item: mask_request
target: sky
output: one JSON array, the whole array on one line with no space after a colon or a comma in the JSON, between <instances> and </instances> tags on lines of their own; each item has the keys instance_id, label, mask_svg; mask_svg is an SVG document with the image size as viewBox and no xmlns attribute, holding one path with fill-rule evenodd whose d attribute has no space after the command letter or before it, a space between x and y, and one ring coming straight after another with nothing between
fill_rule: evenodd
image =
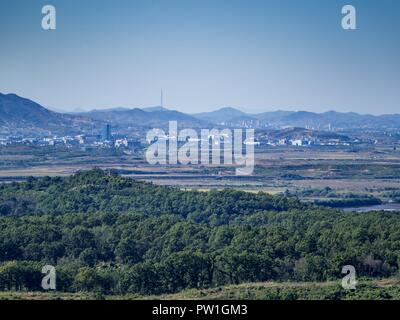
<instances>
[{"instance_id":1,"label":"sky","mask_svg":"<svg viewBox=\"0 0 400 320\"><path fill-rule=\"evenodd\" d=\"M47 107L69 111L118 107L142 107L159 105L161 87L164 91L164 102L166 107L189 113L209 111L225 106L235 107L247 112L261 112L277 110L304 110L318 112L331 110L375 114L400 113L400 1L396 0L146 0L45 0L0 0L0 92L17 94L31 99ZM357 30L344 30L341 25L342 6L352 4L357 9ZM41 26L42 6L52 4L57 12L57 29L44 31Z\"/></svg>"}]
</instances>

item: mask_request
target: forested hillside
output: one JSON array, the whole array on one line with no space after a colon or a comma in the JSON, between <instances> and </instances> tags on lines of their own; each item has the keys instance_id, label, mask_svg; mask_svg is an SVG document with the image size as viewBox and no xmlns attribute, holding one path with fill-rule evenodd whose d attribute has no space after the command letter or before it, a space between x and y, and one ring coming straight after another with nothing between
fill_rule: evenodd
<instances>
[{"instance_id":1,"label":"forested hillside","mask_svg":"<svg viewBox=\"0 0 400 320\"><path fill-rule=\"evenodd\" d=\"M341 270L344 265L355 265L358 276L373 278L397 275L400 261L400 213L348 213L301 203L295 198L246 193L231 190L204 192L186 191L139 182L99 170L93 170L65 178L30 179L22 183L0 185L0 290L39 290L42 276L40 269L47 264L55 265L57 272L57 289L61 291L93 291L108 294L123 294L130 293L143 295L172 293L191 288L204 288L248 282L279 280L292 281L314 281L335 280L342 277Z\"/></svg>"}]
</instances>

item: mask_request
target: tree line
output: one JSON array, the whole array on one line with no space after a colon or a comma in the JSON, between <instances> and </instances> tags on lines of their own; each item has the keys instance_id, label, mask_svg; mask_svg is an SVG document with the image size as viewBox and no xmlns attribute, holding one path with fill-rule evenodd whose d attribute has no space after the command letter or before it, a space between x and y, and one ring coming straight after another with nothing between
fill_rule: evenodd
<instances>
[{"instance_id":1,"label":"tree line","mask_svg":"<svg viewBox=\"0 0 400 320\"><path fill-rule=\"evenodd\" d=\"M393 212L349 213L302 203L295 197L273 196L261 193L255 194L230 190L205 192L187 191L140 182L98 170L92 170L64 178L29 179L25 182L0 185L0 290L40 290L42 276L41 269L46 264L55 265L57 273L57 290L69 292L84 291L96 291L108 294L123 294L128 293L145 295L176 292L188 288L206 288L230 284L271 280L320 281L342 278L341 270L344 265L354 265L359 277L388 277L398 273L400 258L400 213Z\"/></svg>"}]
</instances>

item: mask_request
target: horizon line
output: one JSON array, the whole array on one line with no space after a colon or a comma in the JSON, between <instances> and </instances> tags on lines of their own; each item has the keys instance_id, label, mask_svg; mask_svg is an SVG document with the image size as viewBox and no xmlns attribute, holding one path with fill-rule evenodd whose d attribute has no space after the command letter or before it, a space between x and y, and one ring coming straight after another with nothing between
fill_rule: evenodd
<instances>
[{"instance_id":1,"label":"horizon line","mask_svg":"<svg viewBox=\"0 0 400 320\"><path fill-rule=\"evenodd\" d=\"M362 116L373 116L377 117L382 116L387 116L400 115L400 113L381 113L377 114L365 113L361 113L353 111L337 111L333 109L326 109L326 111L308 111L307 108L300 107L300 108L293 110L288 109L284 109L280 107L276 109L269 109L265 111L255 111L254 108L251 112L243 111L243 107L236 107L225 105L216 108L209 111L200 111L193 113L187 113L173 107L166 107L164 103L164 105L145 105L133 107L124 107L120 106L110 107L93 107L95 108L77 107L73 108L69 111L62 108L46 106L39 102L30 98L24 97L14 92L4 93L0 91L0 95L7 96L7 95L16 96L22 99L26 99L31 101L51 111L58 113L72 114L83 113L87 113L97 111L110 111L118 109L131 110L139 109L148 112L150 112L143 109L156 108L162 108L168 111L174 111L182 113L189 115L197 115L205 113L211 113L219 111L225 109L232 109L243 113L250 116L254 116L259 115L264 113L285 112L290 112L295 113L304 112L314 114L324 114L333 112L341 114L356 114Z\"/></svg>"}]
</instances>

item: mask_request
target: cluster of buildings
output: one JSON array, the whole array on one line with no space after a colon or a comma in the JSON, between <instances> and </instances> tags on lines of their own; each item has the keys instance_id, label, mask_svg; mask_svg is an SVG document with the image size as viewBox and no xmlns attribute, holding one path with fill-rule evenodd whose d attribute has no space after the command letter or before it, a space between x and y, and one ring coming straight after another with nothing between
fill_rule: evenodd
<instances>
[{"instance_id":1,"label":"cluster of buildings","mask_svg":"<svg viewBox=\"0 0 400 320\"><path fill-rule=\"evenodd\" d=\"M0 146L15 145L44 146L65 146L71 148L78 147L114 148L121 149L119 148L128 149L135 149L140 148L141 145L139 141L133 140L126 137L112 136L111 125L107 124L102 129L100 135L92 135L84 134L73 136L59 136L37 137L9 136L0 138Z\"/></svg>"},{"instance_id":2,"label":"cluster of buildings","mask_svg":"<svg viewBox=\"0 0 400 320\"><path fill-rule=\"evenodd\" d=\"M325 138L305 137L300 138L296 138L290 139L291 138L272 139L268 139L268 138L264 140L266 145L273 146L295 146L299 147L312 146L348 146L352 143L350 141L337 138L329 138L323 139Z\"/></svg>"},{"instance_id":3,"label":"cluster of buildings","mask_svg":"<svg viewBox=\"0 0 400 320\"><path fill-rule=\"evenodd\" d=\"M145 141L142 136L142 131L130 132L121 132L113 134L111 125L107 124L102 127L97 134L86 134L59 136L51 135L30 137L22 134L14 135L0 134L0 146L15 145L44 146L64 146L68 148L87 148L85 147L123 149L127 151L138 151L154 141ZM272 132L259 130L256 134L254 141L244 141L244 144L251 144L255 146L293 146L297 147L316 146L347 146L360 144L364 143L369 144L378 144L377 140L370 140L365 137L361 139L329 134L323 135L313 135L308 133L292 132L283 133L274 131ZM164 137L158 137L158 139L177 139L167 135ZM225 145L225 137L222 133L220 137ZM215 139L215 135L210 135L208 138ZM194 139L199 142L202 139Z\"/></svg>"}]
</instances>

